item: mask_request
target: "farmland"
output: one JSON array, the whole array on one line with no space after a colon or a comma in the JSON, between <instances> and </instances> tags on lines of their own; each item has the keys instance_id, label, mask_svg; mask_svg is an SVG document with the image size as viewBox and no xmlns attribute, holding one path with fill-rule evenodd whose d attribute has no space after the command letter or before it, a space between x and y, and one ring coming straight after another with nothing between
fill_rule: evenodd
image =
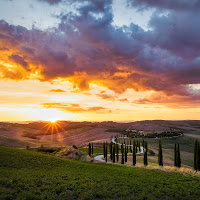
<instances>
[{"instance_id":1,"label":"farmland","mask_svg":"<svg viewBox=\"0 0 200 200\"><path fill-rule=\"evenodd\" d=\"M4 147L0 147L0 173L4 175L0 177L1 190L0 193L0 199L78 199L128 199L161 199L159 198L166 199L172 198L177 199L199 199L200 193L200 178L173 172L165 172L158 170L148 170L148 169L119 166L108 164L99 164L67 160L26 150L20 150Z\"/></svg>"}]
</instances>

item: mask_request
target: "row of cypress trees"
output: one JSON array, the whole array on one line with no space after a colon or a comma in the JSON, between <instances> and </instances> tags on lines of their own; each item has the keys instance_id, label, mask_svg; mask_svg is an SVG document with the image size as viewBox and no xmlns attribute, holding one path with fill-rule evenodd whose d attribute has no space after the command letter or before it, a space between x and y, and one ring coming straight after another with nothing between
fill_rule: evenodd
<instances>
[{"instance_id":1,"label":"row of cypress trees","mask_svg":"<svg viewBox=\"0 0 200 200\"><path fill-rule=\"evenodd\" d=\"M119 154L120 146L117 144L111 142L109 146L110 148L110 159L111 159L114 164L116 161L119 162ZM194 156L194 169L197 170L195 171L200 170L200 145L198 141L198 140L195 141ZM181 165L180 146L179 144L175 144L174 149L174 166L179 167L180 169ZM121 164L123 164L127 162L128 150L129 150L128 145L124 144L121 144ZM137 146L141 144L137 141L134 141L133 144L133 149L132 147L130 151L132 154L133 158L132 158L134 167L136 164L136 155L138 147L139 149L141 148ZM163 166L163 159L162 146L161 141L159 141L158 156L158 164L161 166ZM144 153L144 157L143 162L144 160L144 165L147 166L148 165L148 161L147 156L148 148L147 141L146 143L143 139L142 145L143 143ZM105 159L107 163L108 157L107 158L108 151L108 145L109 144L105 143L103 145L104 159ZM93 155L93 151L94 149L93 144L89 143L89 156Z\"/></svg>"},{"instance_id":2,"label":"row of cypress trees","mask_svg":"<svg viewBox=\"0 0 200 200\"><path fill-rule=\"evenodd\" d=\"M119 149L120 149L118 144L115 144L111 142L110 145L110 158L114 164L116 161L119 162ZM175 144L174 155L174 166L181 167L180 147L179 145ZM125 144L121 144L121 164L123 164L127 162L128 146ZM138 143L139 145L140 143L134 141L133 146L133 148L131 148L130 152L133 153L133 158L132 158L134 167L136 164L136 155L138 147ZM158 156L158 162L159 166L163 166L163 159L162 146L161 141L159 141ZM147 141L146 143L143 139L142 145L143 143L144 153L144 159L143 157L144 165L146 166L148 165L148 161L147 156L148 148ZM196 149L199 149L195 152L197 152L195 155L196 160L199 160L195 162L197 163L197 162L199 163L198 165L196 164L195 166L199 166L198 170L200 170L200 153L200 149L198 141L196 143ZM108 144L104 142L103 147L104 153L104 157L107 163L107 148ZM115 157L116 155L116 159Z\"/></svg>"},{"instance_id":3,"label":"row of cypress trees","mask_svg":"<svg viewBox=\"0 0 200 200\"><path fill-rule=\"evenodd\" d=\"M121 146L121 164L125 164L127 162L128 154L129 149L132 154L133 152L133 165L136 165L136 154L138 150L137 151L138 147L140 151L140 144L137 140L136 142L134 141L133 145L133 149L131 146L131 150L126 144L122 143ZM114 164L116 161L119 162L119 152L120 148L119 144L116 144L111 142L109 145L110 159ZM106 144L105 142L103 145L104 158L106 161L107 163L108 146L107 142ZM147 151L145 151L144 154L144 164L147 165ZM147 143L145 143L146 146L143 147L147 149L147 147Z\"/></svg>"}]
</instances>

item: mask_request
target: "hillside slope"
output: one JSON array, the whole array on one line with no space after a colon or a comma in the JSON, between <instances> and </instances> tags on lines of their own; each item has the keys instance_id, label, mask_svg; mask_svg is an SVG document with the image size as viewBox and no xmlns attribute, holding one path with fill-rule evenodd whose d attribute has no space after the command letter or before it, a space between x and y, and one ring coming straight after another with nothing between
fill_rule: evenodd
<instances>
[{"instance_id":1,"label":"hillside slope","mask_svg":"<svg viewBox=\"0 0 200 200\"><path fill-rule=\"evenodd\" d=\"M99 164L66 160L26 150L19 150L6 147L0 147L0 199L55 199L199 199L200 195L200 177L185 176L179 173L165 172L157 170L148 170L140 168L136 168L104 164Z\"/></svg>"}]
</instances>

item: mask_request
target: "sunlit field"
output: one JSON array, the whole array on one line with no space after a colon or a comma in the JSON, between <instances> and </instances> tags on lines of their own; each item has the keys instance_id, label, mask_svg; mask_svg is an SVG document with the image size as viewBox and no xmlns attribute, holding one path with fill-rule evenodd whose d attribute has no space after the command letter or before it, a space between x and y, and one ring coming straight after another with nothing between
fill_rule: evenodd
<instances>
[{"instance_id":1,"label":"sunlit field","mask_svg":"<svg viewBox=\"0 0 200 200\"><path fill-rule=\"evenodd\" d=\"M72 161L45 155L39 153L31 152L27 150L18 150L5 147L0 147L0 172L3 176L0 177L0 182L1 186L0 191L0 195L1 199L63 199L108 199L112 198L123 199L160 199L161 195L163 199L175 198L186 199L198 199L200 194L200 182L198 177L186 175L183 175L179 173L163 172L159 170L151 170L133 167L116 166L111 164L97 164L84 162Z\"/></svg>"}]
</instances>

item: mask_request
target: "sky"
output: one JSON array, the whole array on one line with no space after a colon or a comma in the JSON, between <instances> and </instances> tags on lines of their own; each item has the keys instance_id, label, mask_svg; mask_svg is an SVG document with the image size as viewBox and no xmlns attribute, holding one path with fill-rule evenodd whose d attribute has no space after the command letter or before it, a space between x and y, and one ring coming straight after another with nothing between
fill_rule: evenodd
<instances>
[{"instance_id":1,"label":"sky","mask_svg":"<svg viewBox=\"0 0 200 200\"><path fill-rule=\"evenodd\" d=\"M200 2L196 0L92 0L0 0L0 121L63 120L86 121L128 121L161 119L166 120L180 120L199 119L200 113L200 25Z\"/></svg>"}]
</instances>

